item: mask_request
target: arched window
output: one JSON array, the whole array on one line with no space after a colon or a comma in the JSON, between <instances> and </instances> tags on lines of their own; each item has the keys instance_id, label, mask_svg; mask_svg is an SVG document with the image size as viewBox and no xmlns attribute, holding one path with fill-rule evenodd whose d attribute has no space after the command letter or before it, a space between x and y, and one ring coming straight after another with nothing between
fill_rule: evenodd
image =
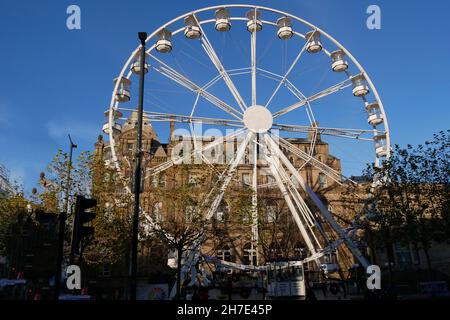
<instances>
[{"instance_id":1,"label":"arched window","mask_svg":"<svg viewBox=\"0 0 450 320\"><path fill-rule=\"evenodd\" d=\"M231 251L229 246L226 245L221 247L217 250L217 258L220 260L224 261L231 262Z\"/></svg>"},{"instance_id":2,"label":"arched window","mask_svg":"<svg viewBox=\"0 0 450 320\"><path fill-rule=\"evenodd\" d=\"M243 264L250 265L256 265L257 261L256 260L256 250L254 249L252 249L252 244L250 243L246 243L243 247Z\"/></svg>"}]
</instances>

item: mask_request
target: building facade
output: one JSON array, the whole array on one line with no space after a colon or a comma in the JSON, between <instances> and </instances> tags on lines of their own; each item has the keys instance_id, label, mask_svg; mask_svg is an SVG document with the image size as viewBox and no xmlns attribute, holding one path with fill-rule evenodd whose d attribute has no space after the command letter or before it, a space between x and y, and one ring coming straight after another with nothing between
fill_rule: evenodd
<instances>
[{"instance_id":1,"label":"building facade","mask_svg":"<svg viewBox=\"0 0 450 320\"><path fill-rule=\"evenodd\" d=\"M213 218L212 223L219 235L208 239L201 248L204 254L217 257L221 260L252 265L263 265L268 262L279 259L301 260L308 255L308 251L285 202L266 163L259 158L257 183L259 187L258 226L259 238L256 244L252 235L252 225L248 218L227 224L227 217L232 215L237 210L233 206L233 201L225 196ZM195 144L205 146L215 141L216 137L196 137L177 135L174 121L170 123L170 134L167 144L161 141L148 120L144 118L143 135L144 165L144 191L141 197L141 208L155 219L163 219L167 212L163 202L151 197L155 188L170 189L179 183L190 183L190 176L173 178L169 171L161 171L154 175L148 173L170 160L192 152ZM344 229L351 225L367 197L367 186L371 180L361 181L361 187L356 189L357 196L345 195L347 186L339 184L314 166L286 150L281 149L310 187L316 192L336 220ZM115 138L117 155L124 176L131 178L133 174L133 160L136 147L137 125L137 113L133 112L126 122L121 132ZM313 138L310 134L307 138L291 138L287 139L292 145L325 164L339 174L342 172L341 161L330 153L329 146L319 135L315 137L315 143L312 143ZM395 244L392 249L395 256L395 269L400 270L413 270L426 269L423 253L409 245ZM221 143L220 147L210 150L204 154L220 173L230 159L229 154L235 154L240 140ZM237 189L250 189L252 184L253 165L251 161L253 152L248 148L243 161L238 166L231 185ZM324 256L321 262L338 264L345 273L357 262L346 247L341 246L337 251ZM448 246L436 244L431 251L433 265L444 273L449 274L450 256ZM372 261L386 270L387 252L379 249L375 254L366 243L360 248ZM107 164L111 164L111 153L109 144L102 139L96 143L96 153L101 154ZM331 240L337 236L330 229L324 229ZM319 210L306 200L314 215ZM173 262L174 254L169 252L169 260ZM192 169L195 175L196 162L192 162ZM306 195L298 188L301 195L306 199ZM180 167L186 163L181 163L173 167ZM196 166L202 170L202 164Z\"/></svg>"},{"instance_id":2,"label":"building facade","mask_svg":"<svg viewBox=\"0 0 450 320\"><path fill-rule=\"evenodd\" d=\"M11 186L10 178L9 177L9 173L5 166L4 167L1 163L0 166L0 198L6 195L7 192L11 191L12 187Z\"/></svg>"}]
</instances>

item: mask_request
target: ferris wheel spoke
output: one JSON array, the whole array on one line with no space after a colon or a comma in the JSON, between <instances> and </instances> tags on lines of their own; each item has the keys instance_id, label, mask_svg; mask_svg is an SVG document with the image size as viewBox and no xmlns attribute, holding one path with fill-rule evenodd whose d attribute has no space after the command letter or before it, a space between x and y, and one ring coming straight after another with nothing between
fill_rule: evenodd
<instances>
[{"instance_id":1,"label":"ferris wheel spoke","mask_svg":"<svg viewBox=\"0 0 450 320\"><path fill-rule=\"evenodd\" d=\"M156 71L160 73L164 76L193 92L200 95L208 101L222 110L226 112L234 117L239 120L242 119L242 113L210 93L204 88L206 87L201 87L169 66L161 60L150 54L149 56L162 65L159 67L152 66ZM209 87L211 83L207 83L207 87Z\"/></svg>"},{"instance_id":2,"label":"ferris wheel spoke","mask_svg":"<svg viewBox=\"0 0 450 320\"><path fill-rule=\"evenodd\" d=\"M194 150L186 155L180 156L175 157L154 167L148 169L145 178L148 178L149 176L153 176L162 172L176 165L182 164L183 162L190 161L191 157L209 150L219 145L223 144L226 140L233 139L238 136L244 133L247 129L243 128L235 131L210 143L204 147L200 147L196 150Z\"/></svg>"},{"instance_id":3,"label":"ferris wheel spoke","mask_svg":"<svg viewBox=\"0 0 450 320\"><path fill-rule=\"evenodd\" d=\"M252 77L252 105L254 106L257 104L256 99L256 51L257 31L255 27L252 33L251 31L251 57ZM255 7L254 22L255 26L256 24L256 17L257 17L256 13L256 9Z\"/></svg>"},{"instance_id":4,"label":"ferris wheel spoke","mask_svg":"<svg viewBox=\"0 0 450 320\"><path fill-rule=\"evenodd\" d=\"M297 206L298 209L302 215L303 219L316 243L318 248L321 249L321 245L317 238L313 229L315 227L317 228L325 242L328 243L329 241L321 225L320 221L318 221L309 208L298 191L296 186L292 178L288 174L283 167L277 157L273 157L273 161L274 161L279 171L279 175L286 183L287 188L290 193L292 198ZM275 154L281 151L278 146L276 151L271 151L271 154Z\"/></svg>"},{"instance_id":5,"label":"ferris wheel spoke","mask_svg":"<svg viewBox=\"0 0 450 320\"><path fill-rule=\"evenodd\" d=\"M290 106L289 106L278 111L273 114L273 118L277 118L287 113L297 109L307 104L337 92L346 88L352 85L352 83L351 79L347 79L343 81L326 89L319 92Z\"/></svg>"},{"instance_id":6,"label":"ferris wheel spoke","mask_svg":"<svg viewBox=\"0 0 450 320\"><path fill-rule=\"evenodd\" d=\"M236 171L237 167L242 160L245 154L245 150L246 150L249 143L254 134L249 130L244 140L239 147L235 156L231 164L226 172L223 176L223 182L221 186L218 194L214 200L207 214L206 219L210 220L217 210L223 198L224 194L230 183Z\"/></svg>"},{"instance_id":7,"label":"ferris wheel spoke","mask_svg":"<svg viewBox=\"0 0 450 320\"><path fill-rule=\"evenodd\" d=\"M272 128L282 131L294 132L311 133L316 133L322 135L326 135L339 137L352 139L364 141L373 141L373 138L363 137L366 135L373 134L373 130L357 129L335 128L322 127L312 126L307 126L284 124L280 124L274 123Z\"/></svg>"},{"instance_id":8,"label":"ferris wheel spoke","mask_svg":"<svg viewBox=\"0 0 450 320\"><path fill-rule=\"evenodd\" d=\"M300 159L310 164L333 180L338 184L342 185L344 181L348 181L354 184L357 183L345 176L341 173L330 167L329 166L313 157L312 155L305 152L299 148L295 146L288 141L278 136L275 136L281 146L285 148L291 153Z\"/></svg>"},{"instance_id":9,"label":"ferris wheel spoke","mask_svg":"<svg viewBox=\"0 0 450 320\"><path fill-rule=\"evenodd\" d=\"M243 112L244 112L247 107L244 100L235 86L230 76L227 71L224 67L213 47L208 38L205 32L196 16L197 15L193 15L201 31L202 35L200 39L203 48L223 79L228 88Z\"/></svg>"},{"instance_id":10,"label":"ferris wheel spoke","mask_svg":"<svg viewBox=\"0 0 450 320\"><path fill-rule=\"evenodd\" d=\"M264 155L265 159L269 165L270 170L283 197L284 198L301 234L306 245L311 254L316 254L316 248L313 243L308 233L301 220L293 201L292 200L289 192L285 186L282 178L279 173L279 167L273 157L272 152L267 149L268 145L264 142Z\"/></svg>"},{"instance_id":11,"label":"ferris wheel spoke","mask_svg":"<svg viewBox=\"0 0 450 320\"><path fill-rule=\"evenodd\" d=\"M173 121L180 123L199 123L204 124L221 126L238 127L243 127L242 121L225 119L217 118L213 118L193 116L179 115L164 113L152 112L144 111L144 114L152 121L168 122Z\"/></svg>"},{"instance_id":12,"label":"ferris wheel spoke","mask_svg":"<svg viewBox=\"0 0 450 320\"><path fill-rule=\"evenodd\" d=\"M363 267L367 267L369 265L366 259L357 247L342 228L336 221L323 203L311 188L306 183L299 173L294 167L283 153L277 146L275 141L268 135L266 135L266 139L267 143L271 145L272 149L276 154L281 161L288 169L293 176L298 182L302 188L310 198L315 204L323 217L328 223L340 238L345 242L347 246L359 261Z\"/></svg>"},{"instance_id":13,"label":"ferris wheel spoke","mask_svg":"<svg viewBox=\"0 0 450 320\"><path fill-rule=\"evenodd\" d=\"M306 41L304 45L283 77L282 77L277 86L275 90L267 102L265 106L267 109L278 92L281 87L286 81L289 76L306 50L308 43L310 40L313 34L311 34L310 38Z\"/></svg>"},{"instance_id":14,"label":"ferris wheel spoke","mask_svg":"<svg viewBox=\"0 0 450 320\"><path fill-rule=\"evenodd\" d=\"M289 79L286 79L285 84L286 82L286 88L296 97L300 100L307 99L303 93L295 86L292 83ZM306 112L311 125L314 125L316 122L316 120L310 104L308 101L305 106Z\"/></svg>"}]
</instances>

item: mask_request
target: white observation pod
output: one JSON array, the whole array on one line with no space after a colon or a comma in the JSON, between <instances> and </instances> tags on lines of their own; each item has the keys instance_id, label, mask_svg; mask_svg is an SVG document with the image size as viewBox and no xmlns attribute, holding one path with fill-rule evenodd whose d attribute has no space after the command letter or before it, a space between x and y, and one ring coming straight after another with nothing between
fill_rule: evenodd
<instances>
[{"instance_id":1,"label":"white observation pod","mask_svg":"<svg viewBox=\"0 0 450 320\"><path fill-rule=\"evenodd\" d=\"M305 38L307 42L306 50L310 53L316 53L320 52L323 48L322 44L320 40L320 32L316 31L317 30L313 30L306 33Z\"/></svg>"},{"instance_id":2,"label":"white observation pod","mask_svg":"<svg viewBox=\"0 0 450 320\"><path fill-rule=\"evenodd\" d=\"M184 33L185 37L189 39L197 39L201 37L201 31L196 19L193 15L188 15L184 20L185 25L186 25Z\"/></svg>"},{"instance_id":3,"label":"white observation pod","mask_svg":"<svg viewBox=\"0 0 450 320\"><path fill-rule=\"evenodd\" d=\"M216 20L215 25L215 29L218 31L223 32L228 31L231 29L231 25L229 17L229 13L227 9L225 8L221 8L216 11L215 16Z\"/></svg>"},{"instance_id":4,"label":"white observation pod","mask_svg":"<svg viewBox=\"0 0 450 320\"><path fill-rule=\"evenodd\" d=\"M254 10L256 9L252 9L247 12L246 16L248 20L247 23L247 30L252 33L256 31L257 32L261 30L262 30L262 22L260 18L261 14L260 11Z\"/></svg>"},{"instance_id":5,"label":"white observation pod","mask_svg":"<svg viewBox=\"0 0 450 320\"><path fill-rule=\"evenodd\" d=\"M285 40L286 40L290 39L293 35L292 27L292 23L290 19L287 17L282 17L277 20L278 31L277 29L277 35L280 39Z\"/></svg>"},{"instance_id":6,"label":"white observation pod","mask_svg":"<svg viewBox=\"0 0 450 320\"><path fill-rule=\"evenodd\" d=\"M387 156L387 137L385 133L381 134L379 134L375 135L374 139L375 143L376 155L379 157L383 157Z\"/></svg>"},{"instance_id":7,"label":"white observation pod","mask_svg":"<svg viewBox=\"0 0 450 320\"><path fill-rule=\"evenodd\" d=\"M171 39L172 35L170 31L166 29L162 29L158 34L159 39L158 40L155 47L158 52L164 53L168 53L172 50L172 46Z\"/></svg>"},{"instance_id":8,"label":"white observation pod","mask_svg":"<svg viewBox=\"0 0 450 320\"><path fill-rule=\"evenodd\" d=\"M113 134L120 134L122 131L122 126L118 123L114 122L112 127L113 131ZM109 135L110 131L109 130L109 122L108 122L104 124L102 129L105 134Z\"/></svg>"},{"instance_id":9,"label":"white observation pod","mask_svg":"<svg viewBox=\"0 0 450 320\"><path fill-rule=\"evenodd\" d=\"M360 75L355 76L352 78L353 88L353 95L356 97L363 97L367 95L370 91L365 78L363 74L358 74Z\"/></svg>"},{"instance_id":10,"label":"white observation pod","mask_svg":"<svg viewBox=\"0 0 450 320\"><path fill-rule=\"evenodd\" d=\"M140 68L141 64L140 59L140 54L138 54L138 55L135 59L130 68L131 72L134 74L140 74ZM145 75L147 72L148 74L149 66L146 62L144 65L144 71Z\"/></svg>"},{"instance_id":11,"label":"white observation pod","mask_svg":"<svg viewBox=\"0 0 450 320\"><path fill-rule=\"evenodd\" d=\"M374 103L366 103L366 108L368 115L368 123L373 126L376 126L382 123L384 119L380 108L378 103L376 102Z\"/></svg>"},{"instance_id":12,"label":"white observation pod","mask_svg":"<svg viewBox=\"0 0 450 320\"><path fill-rule=\"evenodd\" d=\"M119 85L116 94L116 100L119 102L126 102L130 101L131 96L130 92L130 88L131 82L128 78L124 77L120 77L122 78L117 78L113 80L116 85L119 81Z\"/></svg>"},{"instance_id":13,"label":"white observation pod","mask_svg":"<svg viewBox=\"0 0 450 320\"><path fill-rule=\"evenodd\" d=\"M345 59L345 52L340 49L331 53L332 65L332 70L335 72L343 72L347 70L349 65L348 64L348 63Z\"/></svg>"}]
</instances>

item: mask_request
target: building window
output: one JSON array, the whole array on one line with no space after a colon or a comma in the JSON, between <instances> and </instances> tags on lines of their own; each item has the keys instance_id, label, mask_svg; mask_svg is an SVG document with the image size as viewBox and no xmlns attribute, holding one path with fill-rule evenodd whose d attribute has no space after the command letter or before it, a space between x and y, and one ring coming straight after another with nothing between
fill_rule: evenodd
<instances>
[{"instance_id":1,"label":"building window","mask_svg":"<svg viewBox=\"0 0 450 320\"><path fill-rule=\"evenodd\" d=\"M243 263L246 265L256 265L257 263L256 254L256 250L254 249L252 249L252 244L250 243L246 243L243 247Z\"/></svg>"},{"instance_id":2,"label":"building window","mask_svg":"<svg viewBox=\"0 0 450 320\"><path fill-rule=\"evenodd\" d=\"M272 260L278 259L282 257L282 253L280 249L275 245L277 244L271 244L269 247L269 251L271 261Z\"/></svg>"},{"instance_id":3,"label":"building window","mask_svg":"<svg viewBox=\"0 0 450 320\"><path fill-rule=\"evenodd\" d=\"M245 173L243 174L242 175L242 182L244 186L249 186L251 185L250 180L250 174L246 173Z\"/></svg>"},{"instance_id":4,"label":"building window","mask_svg":"<svg viewBox=\"0 0 450 320\"><path fill-rule=\"evenodd\" d=\"M217 221L223 221L227 220L228 212L228 205L223 201L222 201L218 208L216 212L216 217Z\"/></svg>"},{"instance_id":5,"label":"building window","mask_svg":"<svg viewBox=\"0 0 450 320\"><path fill-rule=\"evenodd\" d=\"M160 201L153 206L153 219L157 222L161 222L163 221L162 208L162 204Z\"/></svg>"},{"instance_id":6,"label":"building window","mask_svg":"<svg viewBox=\"0 0 450 320\"><path fill-rule=\"evenodd\" d=\"M271 203L266 207L267 213L267 221L268 223L272 223L276 221L277 219L277 207L275 203Z\"/></svg>"},{"instance_id":7,"label":"building window","mask_svg":"<svg viewBox=\"0 0 450 320\"><path fill-rule=\"evenodd\" d=\"M229 247L230 246L223 246L217 250L217 258L220 260L224 261L231 262L231 251Z\"/></svg>"},{"instance_id":8,"label":"building window","mask_svg":"<svg viewBox=\"0 0 450 320\"><path fill-rule=\"evenodd\" d=\"M319 182L320 188L324 188L327 187L327 178L325 174L323 173L319 173Z\"/></svg>"},{"instance_id":9,"label":"building window","mask_svg":"<svg viewBox=\"0 0 450 320\"><path fill-rule=\"evenodd\" d=\"M306 250L302 244L301 243L297 243L294 249L294 254L296 259L302 260L306 258Z\"/></svg>"},{"instance_id":10,"label":"building window","mask_svg":"<svg viewBox=\"0 0 450 320\"><path fill-rule=\"evenodd\" d=\"M147 212L151 211L150 210L149 205L149 198L147 197L145 197L141 200L143 200L143 210Z\"/></svg>"},{"instance_id":11,"label":"building window","mask_svg":"<svg viewBox=\"0 0 450 320\"><path fill-rule=\"evenodd\" d=\"M328 264L337 264L338 262L337 250L332 252L328 253L324 255L323 259L323 263Z\"/></svg>"},{"instance_id":12,"label":"building window","mask_svg":"<svg viewBox=\"0 0 450 320\"><path fill-rule=\"evenodd\" d=\"M127 152L128 154L132 154L133 150L133 143L127 143Z\"/></svg>"},{"instance_id":13,"label":"building window","mask_svg":"<svg viewBox=\"0 0 450 320\"><path fill-rule=\"evenodd\" d=\"M111 275L111 273L110 266L106 264L104 264L101 271L100 270L99 276L102 277L110 277Z\"/></svg>"},{"instance_id":14,"label":"building window","mask_svg":"<svg viewBox=\"0 0 450 320\"><path fill-rule=\"evenodd\" d=\"M166 187L166 175L165 173L161 173L159 179L159 186L162 187Z\"/></svg>"},{"instance_id":15,"label":"building window","mask_svg":"<svg viewBox=\"0 0 450 320\"><path fill-rule=\"evenodd\" d=\"M412 264L412 258L411 251L409 245L403 245L397 242L394 246L395 255L396 257L397 263L400 268L407 268L411 266Z\"/></svg>"},{"instance_id":16,"label":"building window","mask_svg":"<svg viewBox=\"0 0 450 320\"><path fill-rule=\"evenodd\" d=\"M158 175L154 175L153 174L151 183L153 188L157 188L158 186Z\"/></svg>"},{"instance_id":17,"label":"building window","mask_svg":"<svg viewBox=\"0 0 450 320\"><path fill-rule=\"evenodd\" d=\"M244 164L249 164L250 162L250 156L249 151L250 150L246 149L244 159Z\"/></svg>"},{"instance_id":18,"label":"building window","mask_svg":"<svg viewBox=\"0 0 450 320\"><path fill-rule=\"evenodd\" d=\"M196 185L196 176L194 174L190 173L189 172L188 179L188 184L192 185Z\"/></svg>"},{"instance_id":19,"label":"building window","mask_svg":"<svg viewBox=\"0 0 450 320\"><path fill-rule=\"evenodd\" d=\"M272 175L268 175L267 178L267 183L270 184L268 185L275 184L276 180L275 179Z\"/></svg>"}]
</instances>

